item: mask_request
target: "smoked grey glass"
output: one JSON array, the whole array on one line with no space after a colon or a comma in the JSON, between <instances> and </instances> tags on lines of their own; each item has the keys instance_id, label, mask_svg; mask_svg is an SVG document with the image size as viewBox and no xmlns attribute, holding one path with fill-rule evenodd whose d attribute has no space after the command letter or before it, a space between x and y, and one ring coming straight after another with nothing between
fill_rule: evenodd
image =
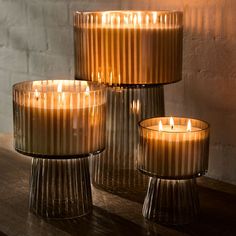
<instances>
[{"instance_id":1,"label":"smoked grey glass","mask_svg":"<svg viewBox=\"0 0 236 236\"><path fill-rule=\"evenodd\" d=\"M201 120L177 117L174 117L174 128L164 129L162 127L169 127L170 117L156 117L144 120L139 123L139 141L138 168L143 174L150 176L148 189L143 207L143 214L145 218L157 221L166 224L172 224L176 225L189 223L199 215L199 201L196 183L196 178L206 173L208 166L209 144L209 125L205 122ZM188 122L191 122L191 128L187 131ZM160 120L162 125L160 126Z\"/></svg>"},{"instance_id":2,"label":"smoked grey glass","mask_svg":"<svg viewBox=\"0 0 236 236\"><path fill-rule=\"evenodd\" d=\"M163 84L175 82L181 80L182 76L182 53L183 31L183 16L182 12L174 11L101 11L97 12L74 12L74 34L75 56L75 78L102 82L110 85L139 84Z\"/></svg>"},{"instance_id":3,"label":"smoked grey glass","mask_svg":"<svg viewBox=\"0 0 236 236\"><path fill-rule=\"evenodd\" d=\"M142 119L152 116L164 116L164 95L163 86L147 87L140 87L142 86L134 88L108 87L107 92L108 99L107 103L106 130L106 150L97 157L92 159L93 163L93 175L92 182L94 186L102 188L110 192L114 193L132 200L144 195L148 184L148 177L141 174L137 169L138 139L139 139L138 128L138 122Z\"/></svg>"},{"instance_id":4,"label":"smoked grey glass","mask_svg":"<svg viewBox=\"0 0 236 236\"><path fill-rule=\"evenodd\" d=\"M107 116L108 125L106 131L107 137L106 141L107 149L103 155L99 158L94 159L93 172L93 184L97 187L101 187L118 194L129 194L144 191L148 179L139 174L136 167L137 161L137 151L138 135L137 124L139 120L153 116L164 116L164 94L162 84L172 83L182 79L182 55L183 33L183 13L176 11L99 11L97 12L74 12L74 44L75 66L75 78L79 80L97 81L105 84L109 86L108 90L109 96L108 100L109 104Z\"/></svg>"},{"instance_id":5,"label":"smoked grey glass","mask_svg":"<svg viewBox=\"0 0 236 236\"><path fill-rule=\"evenodd\" d=\"M90 154L98 153L103 151L105 146L106 91L104 86L96 83L84 81L62 80L45 80L43 81L29 81L16 84L13 87L13 106L14 128L14 145L16 150L21 153L27 155L32 156L32 166L30 184L30 210L41 217L50 218L72 218L87 214L91 211L92 207L91 188L89 174L89 165L88 158Z\"/></svg>"}]
</instances>

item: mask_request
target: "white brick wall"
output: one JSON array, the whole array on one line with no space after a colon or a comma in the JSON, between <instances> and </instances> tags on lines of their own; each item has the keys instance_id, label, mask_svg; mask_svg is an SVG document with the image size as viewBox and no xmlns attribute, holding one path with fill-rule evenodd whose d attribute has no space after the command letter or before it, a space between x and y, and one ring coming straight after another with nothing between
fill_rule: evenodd
<instances>
[{"instance_id":1,"label":"white brick wall","mask_svg":"<svg viewBox=\"0 0 236 236\"><path fill-rule=\"evenodd\" d=\"M129 0L89 0L0 0L0 132L12 132L11 87L14 83L25 80L52 78L73 78L73 48L72 25L72 11L77 10L140 9L178 9L184 11L185 17L184 55L183 76L183 81L165 87L166 109L167 114L175 115L190 116L207 120L211 125L211 139L209 176L225 181L236 184L236 141L235 137L236 131L236 77L236 0Z\"/></svg>"},{"instance_id":2,"label":"white brick wall","mask_svg":"<svg viewBox=\"0 0 236 236\"><path fill-rule=\"evenodd\" d=\"M1 47L0 50L0 69L3 69L11 71L26 72L27 74L27 52L16 49L5 47Z\"/></svg>"},{"instance_id":3,"label":"white brick wall","mask_svg":"<svg viewBox=\"0 0 236 236\"><path fill-rule=\"evenodd\" d=\"M165 92L166 114L171 115L190 116L206 120L211 124L211 139L209 169L208 176L231 183L236 184L236 140L235 136L236 132L236 29L235 25L236 21L236 0L169 0L130 0L123 2L122 8L145 9L172 9L183 10L185 20L183 74L183 80L179 83L165 86Z\"/></svg>"},{"instance_id":4,"label":"white brick wall","mask_svg":"<svg viewBox=\"0 0 236 236\"><path fill-rule=\"evenodd\" d=\"M88 1L84 0L0 0L0 132L12 132L12 115L11 92L11 88L13 84L21 81L28 80L55 78L65 78L72 79L74 71L73 67L74 63L73 52L73 20L72 13L76 10L120 9L120 0L111 1L107 0L92 0Z\"/></svg>"}]
</instances>

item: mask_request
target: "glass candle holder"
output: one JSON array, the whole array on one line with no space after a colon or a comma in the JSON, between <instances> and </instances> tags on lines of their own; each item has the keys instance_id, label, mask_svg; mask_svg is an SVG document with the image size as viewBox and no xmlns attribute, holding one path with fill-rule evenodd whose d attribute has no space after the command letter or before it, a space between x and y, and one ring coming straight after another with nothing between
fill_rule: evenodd
<instances>
[{"instance_id":1,"label":"glass candle holder","mask_svg":"<svg viewBox=\"0 0 236 236\"><path fill-rule=\"evenodd\" d=\"M91 210L92 204L88 164L88 156L92 153L98 153L104 150L105 146L105 128L106 92L104 86L91 82L67 80L45 80L43 81L29 81L16 84L13 87L13 106L14 128L14 141L15 149L22 154L32 156L32 169L30 195L30 209L35 213L43 217L54 218L70 218L86 214Z\"/></svg>"},{"instance_id":2,"label":"glass candle holder","mask_svg":"<svg viewBox=\"0 0 236 236\"><path fill-rule=\"evenodd\" d=\"M74 32L75 54L75 78L102 82L110 85L145 84L161 84L172 83L181 80L182 68L183 18L182 12L174 11L102 11L98 12L76 12L74 15Z\"/></svg>"},{"instance_id":3,"label":"glass candle holder","mask_svg":"<svg viewBox=\"0 0 236 236\"><path fill-rule=\"evenodd\" d=\"M107 93L106 138L106 150L100 154L98 158L93 158L93 175L92 182L94 186L126 198L137 201L142 200L145 194L148 181L148 176L142 175L137 169L137 157L139 136L138 129L138 122L143 119L155 116L164 116L164 95L163 86L127 88L128 87L108 87L107 89Z\"/></svg>"},{"instance_id":4,"label":"glass candle holder","mask_svg":"<svg viewBox=\"0 0 236 236\"><path fill-rule=\"evenodd\" d=\"M149 219L154 219L163 223L172 224L180 224L187 223L197 216L199 208L195 177L203 175L207 170L208 166L209 144L209 125L205 122L201 120L177 117L156 117L141 121L139 124L139 142L138 169L144 174L151 176L148 190L144 204L143 211L143 215Z\"/></svg>"},{"instance_id":5,"label":"glass candle holder","mask_svg":"<svg viewBox=\"0 0 236 236\"><path fill-rule=\"evenodd\" d=\"M107 129L107 152L102 154L103 158L95 164L95 183L103 188L108 189L117 194L130 193L130 189L138 190L137 183L142 183L142 190L145 183L137 172L136 163L137 144L138 136L137 128L138 117L145 118L152 116L164 116L164 99L156 102L157 97L163 98L164 94L162 84L172 83L181 80L182 72L183 17L183 13L176 11L99 11L95 12L74 12L74 44L75 66L75 79L80 79L100 82L109 85L111 94L109 103L114 105L108 108L108 116L107 120L113 120L115 127L110 123ZM124 154L118 151L113 152L124 143L123 134L119 135L121 129L122 131L127 123L131 127L136 127L129 129L128 135L129 139L124 148ZM130 108L130 100L134 94L135 100L139 101L143 108L139 109L139 104L135 102L131 105L137 114L136 117L129 113ZM120 87L123 95L119 97L114 90ZM150 104L158 104L157 112ZM116 109L116 105L122 105L121 109ZM125 164L116 165L115 163L122 163L123 159ZM145 107L144 103L148 100L149 104ZM158 92L157 96L153 95L153 91ZM123 111L125 116L125 122L123 122ZM109 176L104 170L109 170ZM104 168L104 165L109 166L109 168ZM113 158L114 162L110 161Z\"/></svg>"}]
</instances>

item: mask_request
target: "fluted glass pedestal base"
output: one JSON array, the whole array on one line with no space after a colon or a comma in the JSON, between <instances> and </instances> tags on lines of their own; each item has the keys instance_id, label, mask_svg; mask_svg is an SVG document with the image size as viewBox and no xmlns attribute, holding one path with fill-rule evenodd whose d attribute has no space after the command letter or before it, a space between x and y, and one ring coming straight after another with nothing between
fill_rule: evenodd
<instances>
[{"instance_id":1,"label":"fluted glass pedestal base","mask_svg":"<svg viewBox=\"0 0 236 236\"><path fill-rule=\"evenodd\" d=\"M92 209L92 201L88 156L83 158L71 159L54 159L32 158L32 162L30 184L30 211L39 216L46 218L72 218L81 216L89 213Z\"/></svg>"},{"instance_id":2,"label":"fluted glass pedestal base","mask_svg":"<svg viewBox=\"0 0 236 236\"><path fill-rule=\"evenodd\" d=\"M154 116L164 116L164 93L163 86L130 86L128 87L108 87L106 125L106 150L97 157L93 158L93 175L92 182L94 186L132 200L136 200L136 196L145 195L146 189L148 182L148 177L140 173L137 169L136 163L137 161L138 141L139 137L138 132L138 122L143 119Z\"/></svg>"},{"instance_id":3,"label":"fluted glass pedestal base","mask_svg":"<svg viewBox=\"0 0 236 236\"><path fill-rule=\"evenodd\" d=\"M143 208L143 216L147 219L156 221L163 224L176 225L186 224L191 222L198 216L199 212L199 200L196 182L196 179L176 180L168 180L150 177L148 189L144 203Z\"/></svg>"}]
</instances>

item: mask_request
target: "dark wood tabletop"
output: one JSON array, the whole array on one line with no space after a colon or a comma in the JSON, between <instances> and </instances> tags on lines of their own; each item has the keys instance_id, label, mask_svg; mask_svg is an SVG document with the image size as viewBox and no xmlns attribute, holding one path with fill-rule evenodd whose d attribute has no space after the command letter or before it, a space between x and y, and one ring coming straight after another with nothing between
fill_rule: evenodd
<instances>
[{"instance_id":1,"label":"dark wood tabletop","mask_svg":"<svg viewBox=\"0 0 236 236\"><path fill-rule=\"evenodd\" d=\"M16 235L28 236L26 235L40 235L44 236L51 235L61 236L72 235L166 235L236 235L236 186L224 183L203 177L198 180L201 208L201 215L197 221L188 225L175 227L169 227L150 222L144 220L141 213L142 207L143 196L137 200L133 201L121 197L95 188L93 188L93 198L94 208L92 214L87 216L71 220L43 220L28 212L29 182L31 158L19 154L14 151L12 147L12 135L0 134L0 236L5 235L11 236Z\"/></svg>"}]
</instances>

